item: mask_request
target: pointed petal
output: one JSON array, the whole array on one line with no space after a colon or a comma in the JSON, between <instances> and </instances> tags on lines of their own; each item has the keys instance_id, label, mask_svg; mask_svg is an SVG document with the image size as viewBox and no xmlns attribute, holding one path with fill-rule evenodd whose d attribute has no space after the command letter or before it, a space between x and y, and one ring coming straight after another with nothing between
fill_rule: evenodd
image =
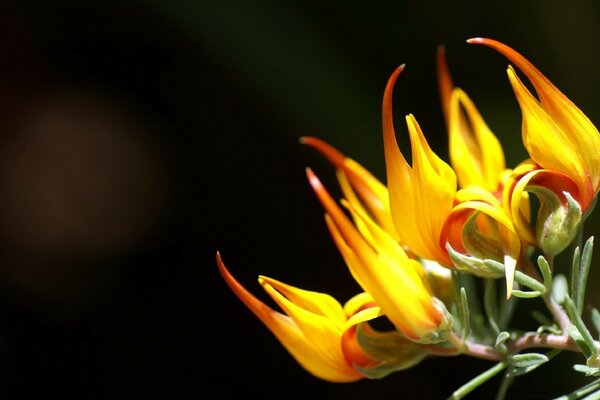
<instances>
[{"instance_id":1,"label":"pointed petal","mask_svg":"<svg viewBox=\"0 0 600 400\"><path fill-rule=\"evenodd\" d=\"M522 110L523 116L523 141L532 159L543 168L561 173L571 177L577 182L583 193L588 206L593 196L591 186L584 161L581 157L584 152L577 142L573 132L565 131L551 118L518 78L513 70L509 68L508 75Z\"/></svg>"},{"instance_id":2,"label":"pointed petal","mask_svg":"<svg viewBox=\"0 0 600 400\"><path fill-rule=\"evenodd\" d=\"M437 157L430 149L414 117L410 116L406 118L411 142L413 168L409 166L397 145L393 123L392 106L393 85L404 66L400 66L389 78L383 97L382 112L385 158L392 219L397 231L403 242L418 256L437 261L446 266L452 265L445 249L439 247L439 234L444 221L451 209L456 186L456 177L451 168Z\"/></svg>"},{"instance_id":3,"label":"pointed petal","mask_svg":"<svg viewBox=\"0 0 600 400\"><path fill-rule=\"evenodd\" d=\"M550 117L562 131L568 132L579 150L584 161L585 176L589 176L592 195L586 194L587 188L581 188L585 199L593 197L598 191L600 184L600 136L597 129L579 108L574 104L557 88L532 64L520 54L509 47L495 40L484 38L476 38L468 41L470 43L483 44L492 48L504 55L516 65L527 77L535 88L544 109ZM546 169L551 167L539 163ZM560 145L556 143L554 150Z\"/></svg>"},{"instance_id":4,"label":"pointed petal","mask_svg":"<svg viewBox=\"0 0 600 400\"><path fill-rule=\"evenodd\" d=\"M323 357L322 352L313 342L309 341L295 322L289 317L273 310L247 291L229 272L223 263L218 252L217 261L220 273L228 285L236 295L267 327L303 368L313 375L321 379L333 382L351 382L363 378L362 374L347 365L345 361L341 364L332 364L329 359Z\"/></svg>"},{"instance_id":5,"label":"pointed petal","mask_svg":"<svg viewBox=\"0 0 600 400\"><path fill-rule=\"evenodd\" d=\"M449 107L449 126L450 160L456 172L460 186L478 185L492 191L497 190L501 174L505 167L504 153L498 140L488 127L470 98L461 89L457 88L452 91Z\"/></svg>"},{"instance_id":6,"label":"pointed petal","mask_svg":"<svg viewBox=\"0 0 600 400\"><path fill-rule=\"evenodd\" d=\"M317 177L308 169L307 173L310 183L330 218L328 220L338 247L351 261L348 265L357 281L366 292L370 293L389 319L408 337L417 340L436 330L442 318L440 311L436 309L418 271L421 267L415 260L409 259L400 245L399 245L365 215L354 215L361 218L370 231L376 248L374 248L364 240L345 214L333 200L321 184Z\"/></svg>"},{"instance_id":7,"label":"pointed petal","mask_svg":"<svg viewBox=\"0 0 600 400\"><path fill-rule=\"evenodd\" d=\"M346 322L346 315L340 303L328 294L305 290L295 287L265 276L258 276L261 281L267 283L297 306L315 314L323 316L335 323L340 327Z\"/></svg>"},{"instance_id":8,"label":"pointed petal","mask_svg":"<svg viewBox=\"0 0 600 400\"><path fill-rule=\"evenodd\" d=\"M436 67L438 79L438 88L443 111L445 121L447 128L449 125L449 106L451 93L454 88L445 53L445 49L443 46L439 46L437 52L436 63Z\"/></svg>"},{"instance_id":9,"label":"pointed petal","mask_svg":"<svg viewBox=\"0 0 600 400\"><path fill-rule=\"evenodd\" d=\"M321 140L313 137L304 137L300 139L301 143L306 144L316 149L332 163L338 171L338 178L345 197L352 202L358 207L362 207L354 191L356 191L368 210L385 229L399 239L392 222L389 204L389 196L387 187L383 184L367 170L351 158L347 157L332 146Z\"/></svg>"}]
</instances>

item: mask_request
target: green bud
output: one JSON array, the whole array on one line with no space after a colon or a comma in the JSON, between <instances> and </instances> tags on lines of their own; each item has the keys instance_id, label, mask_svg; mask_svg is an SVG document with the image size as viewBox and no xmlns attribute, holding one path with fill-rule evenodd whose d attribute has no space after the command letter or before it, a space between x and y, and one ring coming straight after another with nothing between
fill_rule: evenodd
<instances>
[{"instance_id":1,"label":"green bud","mask_svg":"<svg viewBox=\"0 0 600 400\"><path fill-rule=\"evenodd\" d=\"M543 190L545 191L536 191L540 200L540 207L536 227L536 238L539 246L545 253L554 256L559 254L570 245L577 235L582 217L581 205L567 192L563 192L567 202L567 206L563 205L559 198L552 192Z\"/></svg>"}]
</instances>

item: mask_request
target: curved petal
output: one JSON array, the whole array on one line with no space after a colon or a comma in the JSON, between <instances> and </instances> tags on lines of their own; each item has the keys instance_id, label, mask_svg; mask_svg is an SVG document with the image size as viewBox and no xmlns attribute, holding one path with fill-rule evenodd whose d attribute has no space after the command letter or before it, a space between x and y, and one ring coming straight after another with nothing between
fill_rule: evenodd
<instances>
[{"instance_id":1,"label":"curved petal","mask_svg":"<svg viewBox=\"0 0 600 400\"><path fill-rule=\"evenodd\" d=\"M321 348L317 347L317 343L310 341L293 319L272 309L259 300L244 288L229 272L222 261L218 252L217 255L217 262L221 275L227 284L241 301L257 316L304 369L313 375L321 379L333 382L351 382L365 377L361 373L347 365L345 361L337 363L340 358L336 356L332 358L325 356ZM339 351L341 355L341 343Z\"/></svg>"},{"instance_id":2,"label":"curved petal","mask_svg":"<svg viewBox=\"0 0 600 400\"><path fill-rule=\"evenodd\" d=\"M481 44L491 47L507 57L525 74L532 84L540 100L541 106L560 131L567 132L571 139L567 141L558 134L556 129L552 128L546 133L557 140L551 147L546 147L547 154L539 153L531 157L544 168L553 169L549 166L559 161L558 159L566 154L579 152L584 175L574 176L564 170L559 170L559 172L565 173L581 185L581 181L587 179L587 183L579 187L586 202L583 206L585 211L598 191L600 184L600 136L598 130L578 107L574 104L557 88L532 64L520 54L511 48L495 40L484 38L475 38L467 41L470 43ZM562 144L570 145L569 149L559 148Z\"/></svg>"},{"instance_id":3,"label":"curved petal","mask_svg":"<svg viewBox=\"0 0 600 400\"><path fill-rule=\"evenodd\" d=\"M456 172L460 186L464 187L475 185L483 187L491 191L497 191L501 173L505 168L504 153L498 140L487 125L471 100L461 89L457 88L452 91L449 107L449 130L450 158L452 165Z\"/></svg>"},{"instance_id":4,"label":"curved petal","mask_svg":"<svg viewBox=\"0 0 600 400\"><path fill-rule=\"evenodd\" d=\"M344 195L355 207L363 208L363 203L369 212L381 226L398 240L400 240L394 226L391 216L389 201L389 195L387 187L383 184L367 170L351 158L347 157L332 146L322 140L312 137L301 137L300 142L308 145L314 148L330 161L336 168L339 182Z\"/></svg>"},{"instance_id":5,"label":"curved petal","mask_svg":"<svg viewBox=\"0 0 600 400\"><path fill-rule=\"evenodd\" d=\"M408 165L397 144L393 125L392 104L392 96L394 84L403 67L402 65L392 74L385 89L382 110L384 145L391 213L396 229L402 240L414 253L421 257L438 261L443 265L450 266L451 262L445 250L439 246L439 234L444 221L451 210L456 189L456 177L453 170L434 153L428 145L418 124L412 115L406 117L412 149L412 167Z\"/></svg>"},{"instance_id":6,"label":"curved petal","mask_svg":"<svg viewBox=\"0 0 600 400\"><path fill-rule=\"evenodd\" d=\"M360 218L369 230L374 244L367 243L344 213L326 191L312 171L307 170L308 179L329 216L327 221L335 241L344 257L348 261L348 266L359 284L371 295L377 304L400 331L413 340L420 340L428 337L439 329L444 317L443 313L437 308L423 279L424 275L422 268L418 262L409 258L400 245L367 216L359 214L357 210L350 209L355 218Z\"/></svg>"}]
</instances>

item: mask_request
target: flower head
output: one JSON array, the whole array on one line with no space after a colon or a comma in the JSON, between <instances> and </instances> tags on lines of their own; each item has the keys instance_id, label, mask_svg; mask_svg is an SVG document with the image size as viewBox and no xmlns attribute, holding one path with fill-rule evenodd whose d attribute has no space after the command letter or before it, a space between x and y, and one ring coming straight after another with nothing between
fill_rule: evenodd
<instances>
[{"instance_id":1,"label":"flower head","mask_svg":"<svg viewBox=\"0 0 600 400\"><path fill-rule=\"evenodd\" d=\"M596 195L600 189L600 136L598 130L583 113L532 64L515 50L495 40L483 38L473 38L467 42L489 46L504 55L522 71L534 87L539 99L535 98L519 78L512 66L508 67L507 73L523 114L522 131L523 142L535 166L528 165L531 170L513 180L524 179L523 183L514 185L517 197L511 200L518 201L521 192L526 190L537 194L542 204L536 229L537 243L549 254L558 254L571 242L578 228L582 213L586 213L593 203ZM526 234L527 240L531 241L532 235ZM511 209L516 209L517 205L510 205ZM521 225L520 230L525 231Z\"/></svg>"},{"instance_id":2,"label":"flower head","mask_svg":"<svg viewBox=\"0 0 600 400\"><path fill-rule=\"evenodd\" d=\"M453 207L456 190L456 175L450 166L439 158L430 148L416 119L411 114L406 117L412 152L412 166L408 164L396 142L392 111L392 93L396 80L403 68L401 65L389 78L384 94L382 111L384 144L387 175L387 183L390 194L390 205L392 218L398 234L415 255L435 261L450 267L452 263L440 239L442 228Z\"/></svg>"},{"instance_id":3,"label":"flower head","mask_svg":"<svg viewBox=\"0 0 600 400\"><path fill-rule=\"evenodd\" d=\"M443 303L434 297L428 284L425 272L419 262L409 257L401 246L368 216L345 202L355 220L359 220L368 233L364 235L360 232L331 197L311 170L307 170L309 181L326 211L326 222L332 236L355 279L364 290L370 294L386 316L405 337L416 342L427 343L444 341L451 327L452 320Z\"/></svg>"},{"instance_id":4,"label":"flower head","mask_svg":"<svg viewBox=\"0 0 600 400\"><path fill-rule=\"evenodd\" d=\"M219 254L217 254L217 262L222 276L228 285L237 296L267 327L302 367L312 374L324 380L335 382L351 382L365 377L353 365L367 367L377 363L352 342L352 335L344 336L357 323L374 318L379 315L379 310L368 296L358 297L348 302L346 310L334 299L326 294L302 290L267 277L260 277L259 281L265 290L282 309L284 313L277 312L262 302L245 289L229 272L223 263Z\"/></svg>"},{"instance_id":5,"label":"flower head","mask_svg":"<svg viewBox=\"0 0 600 400\"><path fill-rule=\"evenodd\" d=\"M264 276L259 277L259 281L263 288L285 313L275 311L247 291L229 272L217 252L217 261L220 272L227 284L242 302L260 319L304 369L318 378L333 382L351 382L367 377L379 377L394 371L409 368L423 359L428 353L420 346L405 339L395 340L393 344L387 343L385 348L375 342L374 338L391 335L375 331L367 325L359 330L360 324L380 316L380 311L369 294L361 293L350 299L343 307L332 297L326 294L301 289ZM382 353L382 349L395 355L391 358Z\"/></svg>"}]
</instances>

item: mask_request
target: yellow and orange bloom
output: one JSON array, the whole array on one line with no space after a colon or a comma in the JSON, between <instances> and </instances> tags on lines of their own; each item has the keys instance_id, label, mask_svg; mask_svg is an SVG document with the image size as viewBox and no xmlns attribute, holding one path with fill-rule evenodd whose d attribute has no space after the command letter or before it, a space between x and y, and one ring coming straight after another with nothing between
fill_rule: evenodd
<instances>
[{"instance_id":1,"label":"yellow and orange bloom","mask_svg":"<svg viewBox=\"0 0 600 400\"><path fill-rule=\"evenodd\" d=\"M457 334L448 307L457 305L453 292L453 275L464 272L487 278L505 278L508 298L512 294L516 269L529 270L532 250L541 250L546 257L559 254L572 242L582 222L592 209L600 188L600 135L589 119L525 58L508 46L491 39L475 38L467 42L489 46L503 54L521 70L534 87L538 99L522 83L512 66L508 66L508 77L522 112L522 139L530 157L511 169L506 168L502 146L466 93L454 86L442 48L438 52L437 65L439 90L448 133L450 163L443 162L432 150L414 116L410 114L405 117L411 146L410 165L398 145L393 123L392 98L395 83L404 66L397 68L390 77L385 88L382 105L382 122L387 182L383 183L358 163L320 139L305 136L301 142L315 148L334 165L343 196L340 204L334 200L311 170L307 169L308 180L324 209L326 225L352 276L364 291L343 306L329 295L300 289L264 276L259 277L260 284L283 312L276 311L256 298L233 278L217 253L217 262L222 276L234 293L270 330L302 367L319 378L334 382L347 382L378 377L413 366L430 354L453 354L462 351ZM387 318L396 330L377 332L368 322L379 317ZM530 193L539 199L538 217L532 227ZM524 297L545 294L545 285L538 282L541 287L529 293L513 292ZM534 288L530 281L517 274L517 280ZM502 359L506 354L494 353L486 358Z\"/></svg>"},{"instance_id":2,"label":"yellow and orange bloom","mask_svg":"<svg viewBox=\"0 0 600 400\"><path fill-rule=\"evenodd\" d=\"M358 298L363 302L349 301L352 321L342 307L335 299L325 294L301 290L266 277L260 277L259 281L265 290L283 310L285 314L276 311L262 302L245 289L229 272L217 253L217 262L222 276L228 285L240 300L260 319L304 369L321 379L333 382L349 382L364 378L363 374L353 367L353 363L365 367L375 363L353 343L344 344L344 335L354 324L377 317L379 310L368 297Z\"/></svg>"},{"instance_id":3,"label":"yellow and orange bloom","mask_svg":"<svg viewBox=\"0 0 600 400\"><path fill-rule=\"evenodd\" d=\"M397 241L402 242L392 221L388 188L357 162L346 156L330 145L320 139L312 137L302 137L299 141L316 149L332 163L336 168L339 183L345 198L354 208L372 216L375 222L379 225ZM360 219L354 219L355 223L363 235L368 235L368 230L363 227Z\"/></svg>"},{"instance_id":4,"label":"yellow and orange bloom","mask_svg":"<svg viewBox=\"0 0 600 400\"><path fill-rule=\"evenodd\" d=\"M371 356L360 347L357 331L359 324L374 319L380 315L380 311L369 294L362 293L351 298L343 307L332 297L327 294L303 290L264 276L259 277L259 281L263 288L285 313L275 311L247 291L230 273L217 252L217 261L220 272L225 281L238 298L257 316L304 369L318 378L333 382L351 382L367 377L376 376L411 367L422 360L428 354L420 346L406 340L397 342L393 352L403 356L392 360L378 359ZM381 334L366 326L367 333L363 335L368 346L369 338Z\"/></svg>"},{"instance_id":5,"label":"yellow and orange bloom","mask_svg":"<svg viewBox=\"0 0 600 400\"><path fill-rule=\"evenodd\" d=\"M507 289L507 297L511 295L515 270L520 259L523 247L517 229L502 203L502 191L510 171L506 169L504 153L499 141L487 125L472 101L463 90L454 86L445 57L444 49L439 47L437 57L438 84L449 138L449 152L451 164L456 173L461 190L456 193L455 204L442 229L441 243L445 243L451 250L479 259L494 259L504 264ZM498 277L497 272L488 268L482 262L477 269L473 263L466 264L453 257L455 267L483 277ZM529 202L526 194L522 194L523 200L517 204L528 211Z\"/></svg>"},{"instance_id":6,"label":"yellow and orange bloom","mask_svg":"<svg viewBox=\"0 0 600 400\"><path fill-rule=\"evenodd\" d=\"M382 112L384 145L391 214L395 227L404 244L410 248L412 252L420 257L436 261L448 267L453 265L445 249L445 243L440 243L441 231L454 205L454 198L456 191L456 175L450 166L439 158L430 148L416 119L411 114L406 117L412 152L412 167L408 163L397 145L393 123L392 104L392 97L395 81L405 66L400 66L389 78L384 94Z\"/></svg>"},{"instance_id":7,"label":"yellow and orange bloom","mask_svg":"<svg viewBox=\"0 0 600 400\"><path fill-rule=\"evenodd\" d=\"M490 129L469 97L459 88L454 87L445 56L444 48L438 49L437 62L438 82L443 111L449 135L449 152L451 165L457 175L459 186L463 188L474 185L494 193L499 190L502 177L506 167L504 153L499 141Z\"/></svg>"},{"instance_id":8,"label":"yellow and orange bloom","mask_svg":"<svg viewBox=\"0 0 600 400\"><path fill-rule=\"evenodd\" d=\"M550 254L558 254L568 246L577 232L581 215L586 213L591 207L600 188L600 136L598 130L584 114L532 64L520 54L509 47L495 40L484 38L473 38L469 43L486 45L503 54L521 70L532 84L540 100L534 97L517 76L512 66L508 67L507 73L523 115L522 130L523 142L532 160L538 167L521 176L527 183L515 184L517 197L520 191L529 191L538 194L543 206L538 216L538 225L536 229L537 243L545 251ZM567 192L575 203L570 203L564 192ZM567 209L577 203L579 210ZM511 205L510 210L515 210L517 206ZM527 240L531 241L531 235L527 235ZM513 218L519 219L513 211ZM521 225L520 231L527 230ZM574 185L567 180L573 180Z\"/></svg>"},{"instance_id":9,"label":"yellow and orange bloom","mask_svg":"<svg viewBox=\"0 0 600 400\"><path fill-rule=\"evenodd\" d=\"M325 189L311 170L307 170L309 181L326 211L326 222L331 234L351 273L362 288L371 295L384 314L405 337L418 343L436 343L445 341L452 327L452 318L443 303L433 296L432 291L428 284L425 271L419 262L409 257L399 243L368 216L344 201L355 220L360 220L363 227L368 231L368 235L362 235Z\"/></svg>"}]
</instances>

